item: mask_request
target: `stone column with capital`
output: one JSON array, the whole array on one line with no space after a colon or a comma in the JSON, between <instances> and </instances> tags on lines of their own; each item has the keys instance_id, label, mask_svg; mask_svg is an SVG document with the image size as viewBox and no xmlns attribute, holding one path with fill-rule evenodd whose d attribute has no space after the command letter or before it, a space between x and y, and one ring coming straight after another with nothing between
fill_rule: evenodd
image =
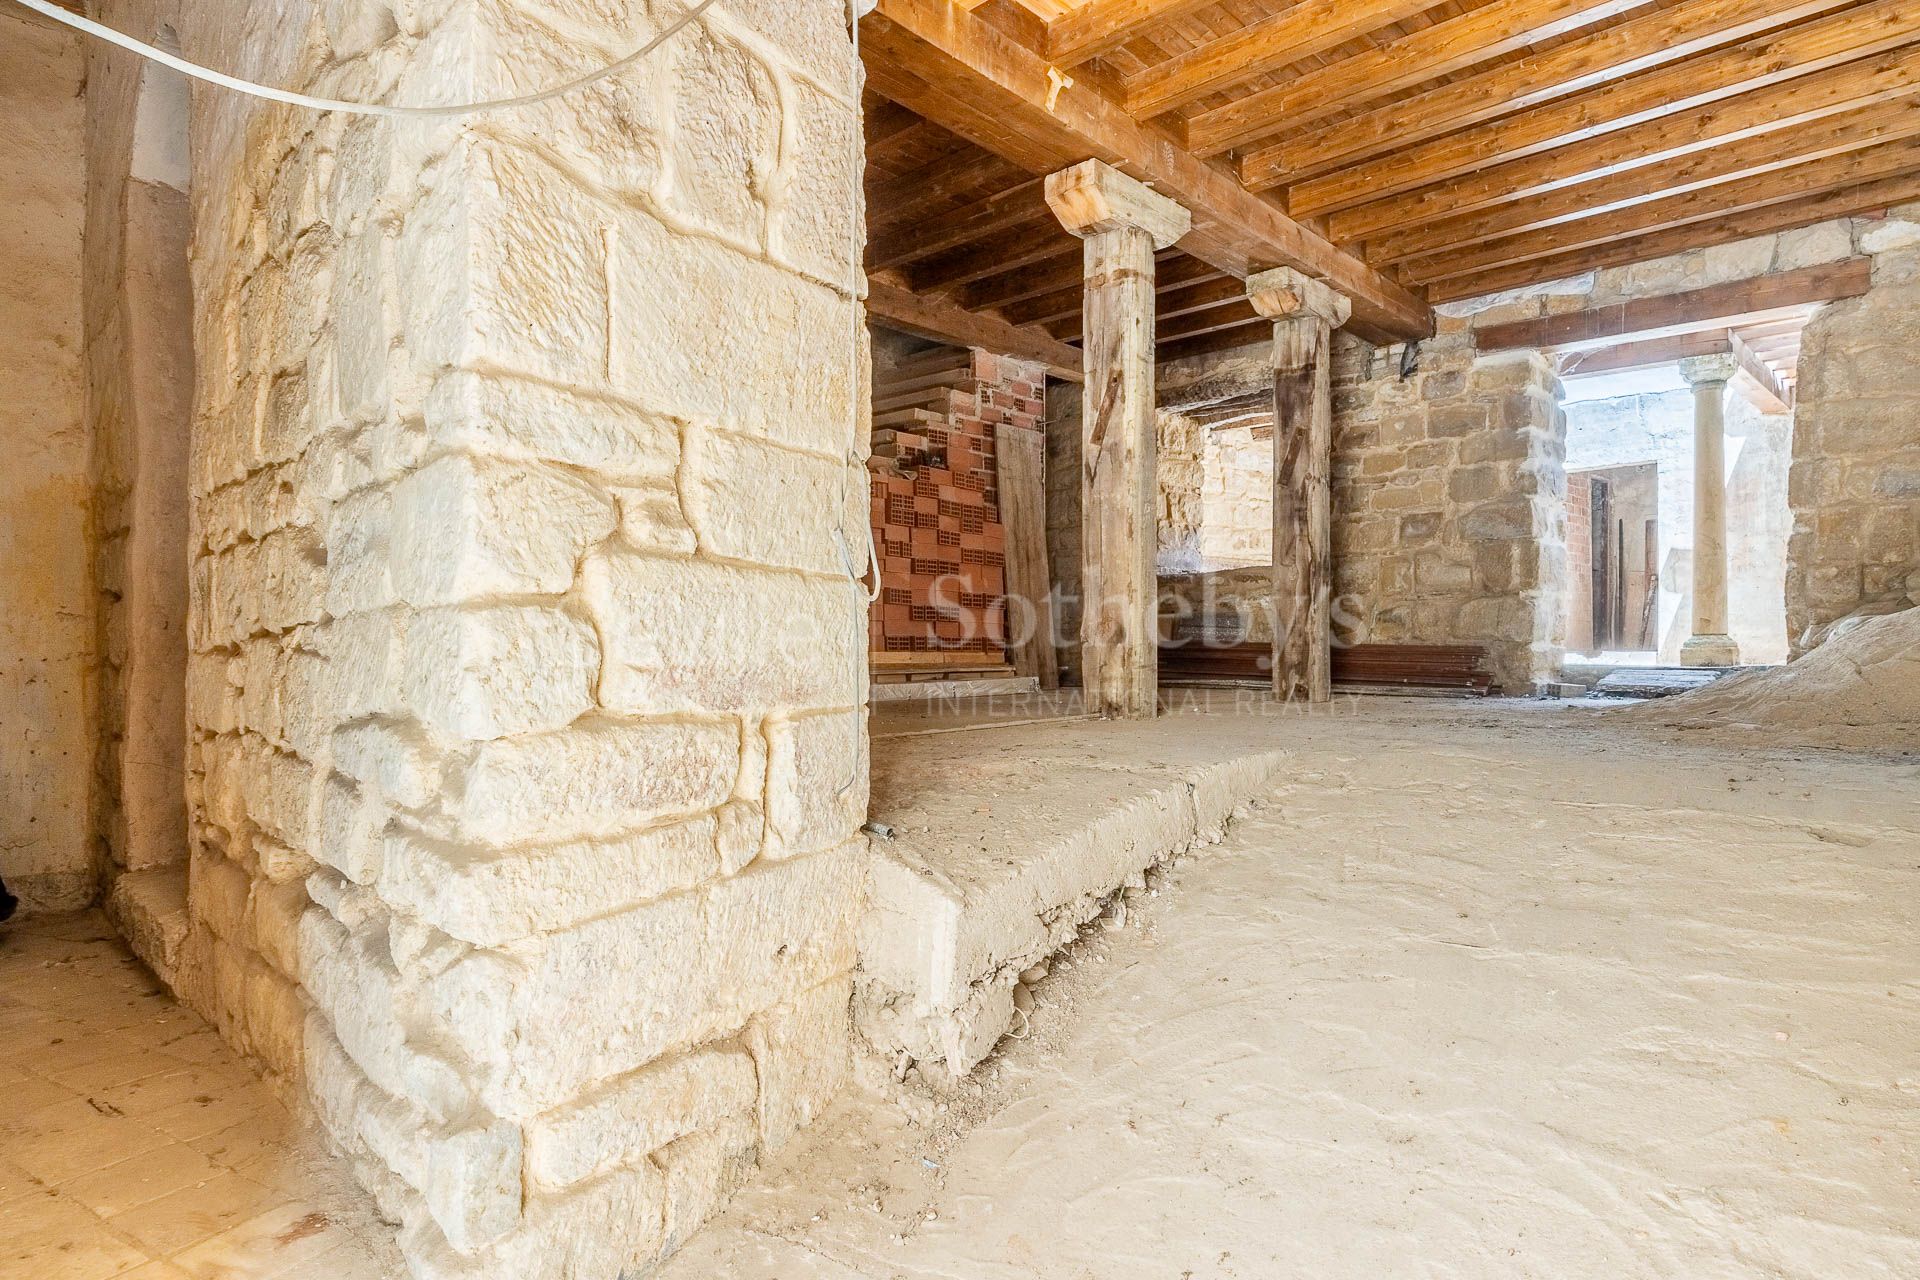
<instances>
[{"instance_id":1,"label":"stone column with capital","mask_svg":"<svg viewBox=\"0 0 1920 1280\"><path fill-rule=\"evenodd\" d=\"M1275 622L1273 685L1276 698L1323 703L1331 699L1331 515L1330 460L1332 440L1330 377L1331 330L1347 322L1351 301L1320 282L1286 267L1248 277L1246 295L1260 314L1274 319L1274 424L1273 583Z\"/></svg>"},{"instance_id":2,"label":"stone column with capital","mask_svg":"<svg viewBox=\"0 0 1920 1280\"><path fill-rule=\"evenodd\" d=\"M1728 667L1740 664L1739 648L1729 634L1729 611L1724 408L1727 385L1738 367L1732 354L1689 357L1680 361L1680 372L1693 387L1695 398L1695 486L1692 635L1681 648L1681 664L1690 667Z\"/></svg>"},{"instance_id":3,"label":"stone column with capital","mask_svg":"<svg viewBox=\"0 0 1920 1280\"><path fill-rule=\"evenodd\" d=\"M1047 203L1066 229L1085 241L1084 368L1081 481L1083 536L1082 682L1088 709L1108 717L1151 718L1157 711L1157 670L1155 316L1155 253L1187 234L1191 217L1183 207L1102 162L1089 160L1046 178Z\"/></svg>"}]
</instances>

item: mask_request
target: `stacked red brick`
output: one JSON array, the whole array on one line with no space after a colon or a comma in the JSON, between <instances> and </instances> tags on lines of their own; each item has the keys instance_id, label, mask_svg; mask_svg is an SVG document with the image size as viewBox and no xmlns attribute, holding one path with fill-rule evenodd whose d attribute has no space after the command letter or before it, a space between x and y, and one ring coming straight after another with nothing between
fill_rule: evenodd
<instances>
[{"instance_id":1,"label":"stacked red brick","mask_svg":"<svg viewBox=\"0 0 1920 1280\"><path fill-rule=\"evenodd\" d=\"M871 644L877 672L999 669L1005 665L1005 534L999 515L994 452L994 431L1004 423L1039 432L1043 416L1044 370L1038 366L964 349L938 348L875 370L873 454L870 463L871 518L881 558L882 591L871 615Z\"/></svg>"}]
</instances>

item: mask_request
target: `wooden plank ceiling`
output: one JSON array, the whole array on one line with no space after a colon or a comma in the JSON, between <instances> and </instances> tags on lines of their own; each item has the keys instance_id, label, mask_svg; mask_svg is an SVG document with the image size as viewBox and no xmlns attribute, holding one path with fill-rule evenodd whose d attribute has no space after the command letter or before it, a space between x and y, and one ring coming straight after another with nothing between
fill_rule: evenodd
<instances>
[{"instance_id":1,"label":"wooden plank ceiling","mask_svg":"<svg viewBox=\"0 0 1920 1280\"><path fill-rule=\"evenodd\" d=\"M1285 262L1356 290L1358 328L1372 338L1420 336L1419 304L1467 298L1920 199L1920 3L1915 0L907 0L882 0L867 20L870 270L888 284L1003 320L1053 342L1078 339L1078 247L1045 210L1038 178L1061 156L1101 155L1196 207L1197 235L1162 257L1162 359L1252 340L1261 324L1239 296L1239 273ZM1072 82L1055 91L1048 68Z\"/></svg>"}]
</instances>

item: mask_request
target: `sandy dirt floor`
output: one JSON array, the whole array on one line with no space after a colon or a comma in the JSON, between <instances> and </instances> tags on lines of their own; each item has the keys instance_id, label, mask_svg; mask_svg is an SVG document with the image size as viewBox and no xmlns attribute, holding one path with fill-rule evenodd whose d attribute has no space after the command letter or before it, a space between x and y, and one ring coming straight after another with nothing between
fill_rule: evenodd
<instances>
[{"instance_id":1,"label":"sandy dirt floor","mask_svg":"<svg viewBox=\"0 0 1920 1280\"><path fill-rule=\"evenodd\" d=\"M1920 1277L1920 766L1910 759L1790 751L1737 755L1593 712L1543 704L1466 707L1376 700L1325 719L1276 718L1274 737L1298 749L1298 767L1225 842L1169 865L1115 922L1091 929L1039 985L1031 1027L957 1090L874 1079L777 1160L662 1272L670 1280L1109 1280L1728 1277Z\"/></svg>"}]
</instances>

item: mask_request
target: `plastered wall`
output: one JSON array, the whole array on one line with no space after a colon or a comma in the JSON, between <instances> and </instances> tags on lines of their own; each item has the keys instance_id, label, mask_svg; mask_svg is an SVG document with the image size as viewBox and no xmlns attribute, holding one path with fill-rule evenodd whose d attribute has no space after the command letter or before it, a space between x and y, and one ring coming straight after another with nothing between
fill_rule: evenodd
<instances>
[{"instance_id":1,"label":"plastered wall","mask_svg":"<svg viewBox=\"0 0 1920 1280\"><path fill-rule=\"evenodd\" d=\"M86 340L85 411L91 438L96 628L101 658L95 684L99 718L94 754L93 821L107 909L138 952L163 975L173 972L183 931L186 878L185 681L187 609L188 457L192 415L192 290L188 267L191 226L186 166L190 146L187 78L99 41L87 42L87 219L84 288ZM174 4L116 0L98 11L104 22L147 39L168 40L177 17Z\"/></svg>"},{"instance_id":2,"label":"plastered wall","mask_svg":"<svg viewBox=\"0 0 1920 1280\"><path fill-rule=\"evenodd\" d=\"M10 6L0 16L0 218L0 433L8 463L0 472L0 787L0 874L29 910L66 910L84 906L97 891L89 818L95 648L88 494L89 442L83 413L81 263L84 216L84 60L78 35Z\"/></svg>"}]
</instances>

